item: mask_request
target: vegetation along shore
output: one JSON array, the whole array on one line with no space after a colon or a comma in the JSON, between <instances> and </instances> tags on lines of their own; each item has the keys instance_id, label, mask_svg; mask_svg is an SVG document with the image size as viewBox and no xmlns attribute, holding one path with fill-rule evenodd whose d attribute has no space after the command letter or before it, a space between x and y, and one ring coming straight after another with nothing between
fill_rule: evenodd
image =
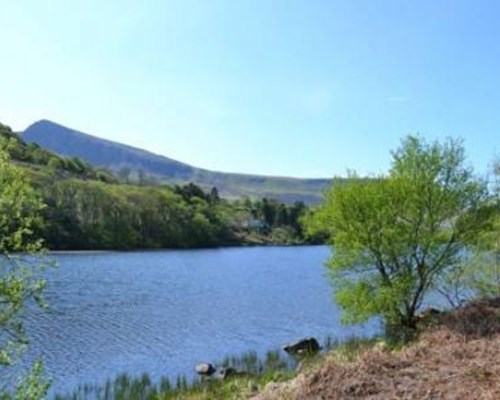
<instances>
[{"instance_id":1,"label":"vegetation along shore","mask_svg":"<svg viewBox=\"0 0 500 400\"><path fill-rule=\"evenodd\" d=\"M418 327L418 339L404 346L396 342L390 342L381 337L368 339L354 338L341 342L329 341L323 344L323 351L294 359L285 358L277 351L270 352L261 360L252 352L238 357L228 357L219 364L241 372L221 379L198 379L192 382L182 375L172 381L166 378L155 383L147 374L137 377L122 375L101 385L82 385L72 393L55 395L57 400L111 399L150 400L251 399L255 400L294 399L376 399L384 400L389 398L414 399L435 398L442 399L497 399L500 395L499 367L497 362L500 357L500 298L488 300L474 301L460 308L422 318Z\"/></svg>"}]
</instances>

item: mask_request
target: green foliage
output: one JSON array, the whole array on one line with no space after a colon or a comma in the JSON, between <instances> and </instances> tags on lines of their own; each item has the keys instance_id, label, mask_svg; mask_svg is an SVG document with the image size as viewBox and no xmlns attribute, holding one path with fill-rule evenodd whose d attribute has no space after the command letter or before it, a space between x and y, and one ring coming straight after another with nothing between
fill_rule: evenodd
<instances>
[{"instance_id":1,"label":"green foliage","mask_svg":"<svg viewBox=\"0 0 500 400\"><path fill-rule=\"evenodd\" d=\"M491 202L488 206L491 211L490 223L485 230L478 235L477 240L477 246L473 258L474 262L473 264L474 270L472 274L473 277L472 282L477 293L482 297L500 297L500 159L497 159L494 163L492 168L493 180L492 184L493 198Z\"/></svg>"},{"instance_id":2,"label":"green foliage","mask_svg":"<svg viewBox=\"0 0 500 400\"><path fill-rule=\"evenodd\" d=\"M490 230L478 236L478 249L475 253L471 264L472 270L469 278L473 288L480 297L500 297L500 218L497 216L493 222Z\"/></svg>"},{"instance_id":3,"label":"green foliage","mask_svg":"<svg viewBox=\"0 0 500 400\"><path fill-rule=\"evenodd\" d=\"M301 226L298 220L306 208L303 204L289 206L273 201L269 201L279 210L284 210L291 215L284 226L278 219L272 227L267 226L260 215L260 211L250 200L250 205L239 202L231 202L219 198L216 189L207 194L200 188L192 183L182 187L178 186L173 189L167 186L142 186L127 184L110 184L93 180L85 180L73 178L61 179L50 173L36 173L33 180L47 205L43 213L46 223L45 227L40 233L45 239L49 248L62 250L71 249L113 249L210 247L252 242L248 238L253 233L266 236L264 243L296 243L302 240Z\"/></svg>"},{"instance_id":4,"label":"green foliage","mask_svg":"<svg viewBox=\"0 0 500 400\"><path fill-rule=\"evenodd\" d=\"M19 383L16 388L16 391L14 395L14 400L39 400L45 398L46 395L49 388L50 384L45 378L45 374L42 362L36 362L29 374L25 378L21 379Z\"/></svg>"},{"instance_id":5,"label":"green foliage","mask_svg":"<svg viewBox=\"0 0 500 400\"><path fill-rule=\"evenodd\" d=\"M45 211L47 224L43 234L52 249L121 249L144 248L194 247L213 246L225 241L227 233L217 212L208 202L200 199L189 203L166 187L141 187L129 185L110 185L100 182L71 179L52 182L47 185L41 185L40 189L48 206Z\"/></svg>"},{"instance_id":6,"label":"green foliage","mask_svg":"<svg viewBox=\"0 0 500 400\"><path fill-rule=\"evenodd\" d=\"M305 179L251 175L210 171L193 167L177 161L145 151L91 136L45 120L37 122L26 129L23 136L61 154L77 156L89 161L94 165L100 165L117 172L124 183L139 183L143 185L151 184L154 179L162 184L175 185L185 185L193 182L208 192L215 185L223 198L234 199L248 196L254 198L261 198L265 197L277 199L282 202L291 203L296 200L300 200L310 204L318 204L322 198L322 193L331 183L330 179Z\"/></svg>"},{"instance_id":7,"label":"green foliage","mask_svg":"<svg viewBox=\"0 0 500 400\"><path fill-rule=\"evenodd\" d=\"M4 254L10 252L19 252L23 251L32 252L40 249L41 243L37 238L33 236L34 230L37 226L41 225L40 212L43 208L43 204L33 189L29 184L25 175L21 170L10 165L7 154L0 152L0 254Z\"/></svg>"},{"instance_id":8,"label":"green foliage","mask_svg":"<svg viewBox=\"0 0 500 400\"><path fill-rule=\"evenodd\" d=\"M11 159L17 163L35 168L41 168L46 169L61 176L75 175L81 178L98 180L110 183L117 181L110 172L100 169L94 168L78 158L64 158L48 151L33 143L27 143L7 126L0 124L0 149L7 153Z\"/></svg>"},{"instance_id":9,"label":"green foliage","mask_svg":"<svg viewBox=\"0 0 500 400\"><path fill-rule=\"evenodd\" d=\"M232 202L227 210L226 215L227 224L244 243L253 244L297 244L312 243L306 236L303 231L302 217L308 212L307 206L301 202L297 202L292 205L288 205L272 199L253 200L249 198L244 199Z\"/></svg>"},{"instance_id":10,"label":"green foliage","mask_svg":"<svg viewBox=\"0 0 500 400\"><path fill-rule=\"evenodd\" d=\"M452 306L458 306L475 297L500 297L500 160L496 159L493 165L492 172L493 180L489 183L493 196L483 205L483 213L488 216L488 222L482 231L477 234L472 240L473 250L469 252L466 260L460 268L443 277L448 285L440 289Z\"/></svg>"},{"instance_id":11,"label":"green foliage","mask_svg":"<svg viewBox=\"0 0 500 400\"><path fill-rule=\"evenodd\" d=\"M336 299L345 312L344 321L350 323L364 321L373 316L379 315L383 317L388 327L412 331L415 325L415 316L425 297L444 273L457 267L469 243L485 226L485 213L480 212L486 198L485 185L474 178L470 169L465 166L464 150L459 141L447 140L443 145L437 142L427 143L417 137L409 136L403 141L400 149L393 153L393 162L389 175L370 180L358 180L354 174L348 182L336 182L327 194L325 202L314 216L314 224L330 234L333 239L334 252L329 265L336 290Z\"/></svg>"},{"instance_id":12,"label":"green foliage","mask_svg":"<svg viewBox=\"0 0 500 400\"><path fill-rule=\"evenodd\" d=\"M28 303L32 301L43 307L43 301L41 295L45 282L37 277L37 269L41 267L33 256L39 254L42 249L42 243L35 234L42 221L40 216L44 206L38 195L30 185L24 173L9 163L8 157L4 152L0 152L0 376L7 376L7 368L12 365L15 359L25 348L27 341L22 320L22 312ZM34 369L27 379L19 385L16 398L31 399L38 398L32 393L40 393L45 384L39 380L42 370L40 365L35 365ZM0 381L0 398L11 398L6 390L11 389L8 381Z\"/></svg>"},{"instance_id":13,"label":"green foliage","mask_svg":"<svg viewBox=\"0 0 500 400\"><path fill-rule=\"evenodd\" d=\"M298 221L301 213L297 212L297 206L287 206L272 200L276 207L296 216L288 218L285 225L278 221L270 227L259 217L260 212L251 201L249 208L240 202L230 202L219 198L214 191L206 193L194 184L172 189L166 186L142 186L109 184L97 181L76 179L56 179L50 174L38 174L34 180L47 206L43 212L46 223L44 229L39 232L45 239L49 248L62 250L73 249L193 248L252 243L248 239L255 233L265 237L264 243L297 243L302 241L301 227Z\"/></svg>"},{"instance_id":14,"label":"green foliage","mask_svg":"<svg viewBox=\"0 0 500 400\"><path fill-rule=\"evenodd\" d=\"M235 369L238 372L222 380L212 377L188 379L185 375L180 375L174 380L164 377L155 383L147 374L133 377L123 373L113 380L108 380L104 385L81 385L72 393L55 395L55 400L78 400L91 399L112 400L121 399L133 400L208 399L233 399L252 398L264 389L269 382L274 383L288 381L296 377L298 368L301 371L309 371L321 366L324 356L333 357L339 362L353 361L360 354L378 345L391 350L390 346L378 338L368 338L352 337L342 340L334 340L329 336L321 348L326 352L299 359L287 356L283 358L283 353L279 351L270 351L263 357L259 357L256 352L250 351L239 356L226 356L218 365Z\"/></svg>"},{"instance_id":15,"label":"green foliage","mask_svg":"<svg viewBox=\"0 0 500 400\"><path fill-rule=\"evenodd\" d=\"M35 144L28 144L7 127L0 125L0 148L4 148L11 156L13 161L30 177L36 189L40 192L47 207L42 211L46 223L44 227L37 227L35 234L44 238L49 248L56 250L162 248L186 248L241 244L264 244L271 243L286 244L301 243L305 241L300 220L307 208L302 202L289 206L274 200L265 199L261 201L231 202L220 198L218 189L213 186L208 193L193 183L174 187L160 186L143 172L139 174L138 179L132 179L132 169L124 167L118 173L120 179L114 178L108 171L93 168L77 158L63 158L41 148ZM11 219L5 213L3 219L10 223Z\"/></svg>"},{"instance_id":16,"label":"green foliage","mask_svg":"<svg viewBox=\"0 0 500 400\"><path fill-rule=\"evenodd\" d=\"M107 400L125 399L129 400L190 399L211 399L246 398L263 388L271 381L277 382L291 379L295 374L296 360L282 358L279 351L269 351L264 358L259 358L255 352L250 351L238 357L234 356L227 357L219 364L224 367L230 367L236 369L239 373L229 376L223 380L202 378L189 380L183 375L179 375L173 382L164 376L157 385L147 374L135 378L125 374L119 375L116 379L107 381L104 385L81 385L72 393L64 395L60 394L55 396L55 400L83 400L89 398Z\"/></svg>"}]
</instances>

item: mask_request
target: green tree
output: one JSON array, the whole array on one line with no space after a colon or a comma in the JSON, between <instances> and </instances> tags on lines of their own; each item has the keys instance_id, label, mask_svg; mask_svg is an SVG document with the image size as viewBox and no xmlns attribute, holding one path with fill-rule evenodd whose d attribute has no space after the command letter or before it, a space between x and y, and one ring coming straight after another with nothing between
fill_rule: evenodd
<instances>
[{"instance_id":1,"label":"green tree","mask_svg":"<svg viewBox=\"0 0 500 400\"><path fill-rule=\"evenodd\" d=\"M211 190L209 196L209 201L211 204L215 204L219 202L220 200L219 192L218 191L217 187L213 186Z\"/></svg>"},{"instance_id":2,"label":"green tree","mask_svg":"<svg viewBox=\"0 0 500 400\"><path fill-rule=\"evenodd\" d=\"M500 297L500 159L497 158L493 165L493 182L492 182L494 194L491 205L492 211L491 223L486 231L479 237L479 241L480 263L479 268L481 272L479 281L477 287L478 292L483 296Z\"/></svg>"},{"instance_id":3,"label":"green tree","mask_svg":"<svg viewBox=\"0 0 500 400\"><path fill-rule=\"evenodd\" d=\"M452 290L444 290L443 293L452 305L459 305L472 297L500 297L500 160L497 159L493 165L492 172L493 179L490 184L493 195L489 201L485 204L484 209L490 218L488 223L484 230L475 237L473 242L475 250L471 252L468 260L463 264L462 268L445 277L450 284Z\"/></svg>"},{"instance_id":4,"label":"green tree","mask_svg":"<svg viewBox=\"0 0 500 400\"><path fill-rule=\"evenodd\" d=\"M261 211L265 224L270 228L274 225L276 217L276 203L272 200L266 199L268 198L263 198L262 200L261 207Z\"/></svg>"},{"instance_id":5,"label":"green tree","mask_svg":"<svg viewBox=\"0 0 500 400\"><path fill-rule=\"evenodd\" d=\"M403 140L400 148L392 154L392 166L388 175L369 180L356 179L355 174L346 182L336 181L326 196L325 202L315 214L313 224L320 229L327 230L332 236L334 251L329 264L336 289L336 300L343 309L345 322L355 323L365 321L373 316L382 316L389 332L398 333L403 340L414 332L417 313L428 293L434 288L443 274L457 267L469 243L484 228L485 216L480 211L487 195L485 185L473 177L472 170L465 166L465 155L463 147L459 141L449 139L442 144L436 142L428 143L418 137L410 136Z\"/></svg>"},{"instance_id":6,"label":"green tree","mask_svg":"<svg viewBox=\"0 0 500 400\"><path fill-rule=\"evenodd\" d=\"M58 157L51 157L48 161L47 165L51 170L55 171L63 167L64 164L63 164L62 160Z\"/></svg>"},{"instance_id":7,"label":"green tree","mask_svg":"<svg viewBox=\"0 0 500 400\"><path fill-rule=\"evenodd\" d=\"M8 368L24 348L27 342L21 316L26 304L30 301L34 301L43 306L41 294L45 282L37 278L34 272L32 255L37 254L42 250L42 244L35 234L41 223L40 214L43 204L37 194L31 187L21 170L9 164L8 156L4 153L0 153L0 376L4 377L8 376ZM19 384L17 394L10 395L8 391L14 382L4 379L0 380L0 399L7 399L13 396L17 398L36 399L43 397L48 385L40 381L41 367L37 364L30 376L24 381Z\"/></svg>"},{"instance_id":8,"label":"green tree","mask_svg":"<svg viewBox=\"0 0 500 400\"><path fill-rule=\"evenodd\" d=\"M117 174L120 179L121 182L126 183L130 183L130 178L132 171L130 167L124 166L118 170Z\"/></svg>"}]
</instances>

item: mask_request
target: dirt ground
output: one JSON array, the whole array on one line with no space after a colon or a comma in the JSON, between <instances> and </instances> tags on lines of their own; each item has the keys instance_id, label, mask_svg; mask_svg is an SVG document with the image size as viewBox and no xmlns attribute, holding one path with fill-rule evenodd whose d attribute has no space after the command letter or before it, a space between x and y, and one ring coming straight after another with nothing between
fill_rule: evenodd
<instances>
[{"instance_id":1,"label":"dirt ground","mask_svg":"<svg viewBox=\"0 0 500 400\"><path fill-rule=\"evenodd\" d=\"M346 363L339 362L334 356L327 356L319 368L311 372L302 373L295 380L282 384L270 385L256 398L260 400L273 399L376 399L382 400L397 399L477 399L500 400L500 298L473 303L463 308L437 317L421 335L418 341L399 351L388 351L382 346L363 352L354 362Z\"/></svg>"}]
</instances>

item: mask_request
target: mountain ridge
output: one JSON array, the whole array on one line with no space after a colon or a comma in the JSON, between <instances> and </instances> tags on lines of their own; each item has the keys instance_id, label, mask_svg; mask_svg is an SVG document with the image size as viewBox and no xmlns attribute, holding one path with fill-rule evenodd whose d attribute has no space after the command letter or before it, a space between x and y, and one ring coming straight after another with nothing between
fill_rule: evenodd
<instances>
[{"instance_id":1,"label":"mountain ridge","mask_svg":"<svg viewBox=\"0 0 500 400\"><path fill-rule=\"evenodd\" d=\"M221 195L229 198L252 197L268 197L287 202L302 201L309 204L315 204L321 201L323 191L331 185L331 179L317 178L312 179L213 171L193 166L147 150L102 138L70 128L46 119L42 119L30 125L21 134L26 141L35 143L66 157L78 157L93 165L107 168L117 173L127 170L136 175L140 173L169 184L183 184L192 182L206 188L217 187Z\"/></svg>"}]
</instances>

